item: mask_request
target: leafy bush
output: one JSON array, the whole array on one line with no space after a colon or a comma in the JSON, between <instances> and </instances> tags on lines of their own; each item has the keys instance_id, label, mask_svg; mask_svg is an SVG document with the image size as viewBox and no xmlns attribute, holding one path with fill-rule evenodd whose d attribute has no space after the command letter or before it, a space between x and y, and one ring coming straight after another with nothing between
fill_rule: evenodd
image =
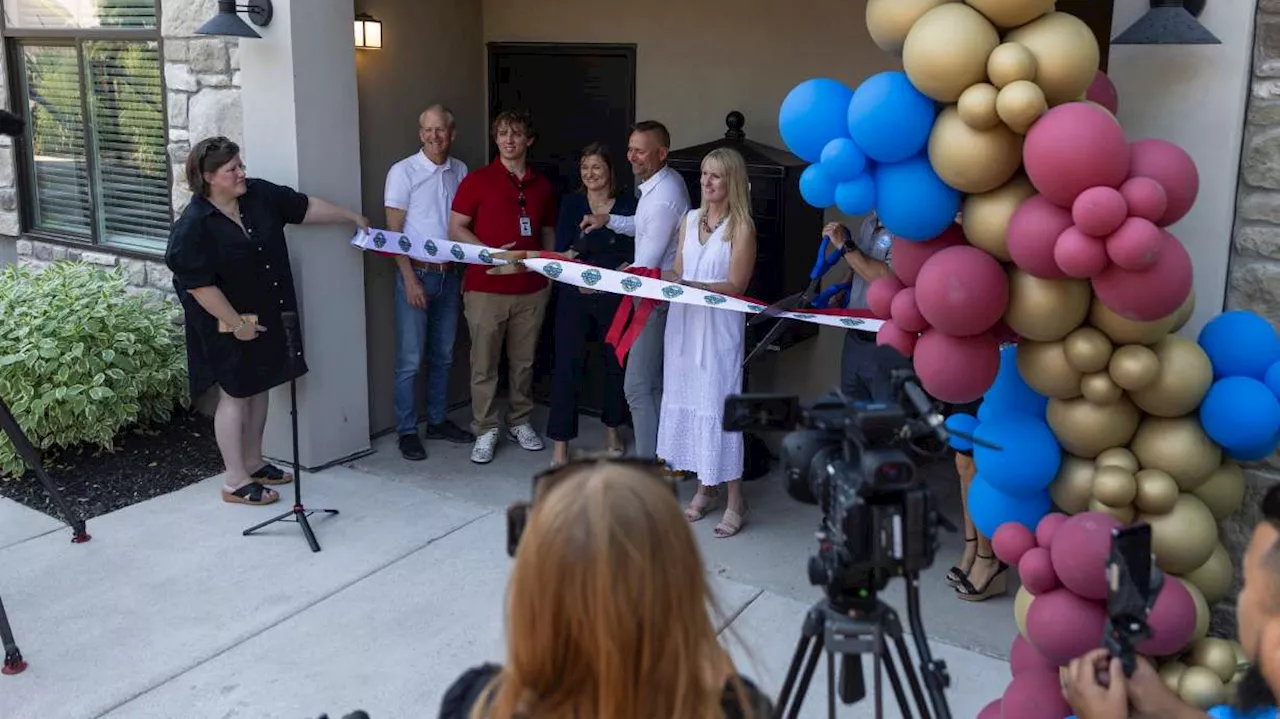
<instances>
[{"instance_id":1,"label":"leafy bush","mask_svg":"<svg viewBox=\"0 0 1280 719\"><path fill-rule=\"evenodd\" d=\"M135 425L168 420L174 407L187 402L185 345L181 328L174 324L175 303L129 292L121 269L109 270L81 263L59 261L39 274L12 266L0 273L0 392L33 444L42 451L88 443L110 450L122 430ZM6 436L0 433L0 476L21 476L25 466Z\"/></svg>"}]
</instances>

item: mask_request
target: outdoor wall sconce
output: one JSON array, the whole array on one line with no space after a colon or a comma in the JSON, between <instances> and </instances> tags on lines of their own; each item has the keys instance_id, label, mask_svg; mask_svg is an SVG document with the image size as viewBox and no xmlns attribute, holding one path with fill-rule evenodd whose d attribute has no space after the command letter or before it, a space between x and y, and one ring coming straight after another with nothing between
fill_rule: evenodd
<instances>
[{"instance_id":1,"label":"outdoor wall sconce","mask_svg":"<svg viewBox=\"0 0 1280 719\"><path fill-rule=\"evenodd\" d=\"M1148 12L1112 41L1113 45L1163 44L1168 45L1221 44L1220 40L1195 19L1204 11L1207 0L1150 0L1151 7Z\"/></svg>"},{"instance_id":2,"label":"outdoor wall sconce","mask_svg":"<svg viewBox=\"0 0 1280 719\"><path fill-rule=\"evenodd\" d=\"M365 49L382 49L383 45L382 34L382 23L370 15L361 13L354 19L354 40L356 48Z\"/></svg>"},{"instance_id":3,"label":"outdoor wall sconce","mask_svg":"<svg viewBox=\"0 0 1280 719\"><path fill-rule=\"evenodd\" d=\"M255 26L264 27L271 22L273 15L272 0L247 0L246 4L238 5L235 0L217 0L218 13L197 30L196 34L235 37L261 38L260 34L241 18L238 13L244 12Z\"/></svg>"}]
</instances>

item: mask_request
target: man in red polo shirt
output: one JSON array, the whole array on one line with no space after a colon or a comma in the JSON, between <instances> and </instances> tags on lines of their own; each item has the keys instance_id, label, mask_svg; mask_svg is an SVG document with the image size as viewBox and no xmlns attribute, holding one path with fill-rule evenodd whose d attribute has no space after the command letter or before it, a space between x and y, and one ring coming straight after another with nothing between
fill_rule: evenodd
<instances>
[{"instance_id":1,"label":"man in red polo shirt","mask_svg":"<svg viewBox=\"0 0 1280 719\"><path fill-rule=\"evenodd\" d=\"M499 365L505 340L509 369L509 398L506 425L508 438L530 452L543 449L543 441L528 421L532 410L532 369L550 290L548 280L533 271L491 276L486 265L467 266L463 282L464 315L470 330L472 344L470 357L473 427L476 438L470 458L475 463L492 462L499 433L498 413L495 405ZM507 111L496 116L492 130L499 155L492 163L471 173L461 182L451 208L450 237L456 241L504 249L531 250L554 250L557 215L556 198L550 181L527 165L527 152L537 136L528 113Z\"/></svg>"}]
</instances>

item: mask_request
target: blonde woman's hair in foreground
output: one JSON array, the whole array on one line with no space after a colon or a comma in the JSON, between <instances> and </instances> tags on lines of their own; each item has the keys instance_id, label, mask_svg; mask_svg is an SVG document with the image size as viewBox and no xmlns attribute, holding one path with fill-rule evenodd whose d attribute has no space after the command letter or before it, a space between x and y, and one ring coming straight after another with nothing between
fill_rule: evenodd
<instances>
[{"instance_id":1,"label":"blonde woman's hair in foreground","mask_svg":"<svg viewBox=\"0 0 1280 719\"><path fill-rule=\"evenodd\" d=\"M725 242L731 242L747 230L754 231L754 222L751 216L747 170L745 161L741 154L732 148L723 147L712 150L704 157L701 167L721 175L728 181L727 194L727 223L724 238ZM699 221L706 211L706 204L704 199L700 204Z\"/></svg>"},{"instance_id":2,"label":"blonde woman's hair in foreground","mask_svg":"<svg viewBox=\"0 0 1280 719\"><path fill-rule=\"evenodd\" d=\"M573 464L541 482L518 549L508 591L507 663L481 695L471 713L471 719L667 719L719 719L726 681L734 681L744 714L750 717L747 694L726 651L720 645L707 608L708 588L700 555L673 491L652 471L620 463Z\"/></svg>"}]
</instances>

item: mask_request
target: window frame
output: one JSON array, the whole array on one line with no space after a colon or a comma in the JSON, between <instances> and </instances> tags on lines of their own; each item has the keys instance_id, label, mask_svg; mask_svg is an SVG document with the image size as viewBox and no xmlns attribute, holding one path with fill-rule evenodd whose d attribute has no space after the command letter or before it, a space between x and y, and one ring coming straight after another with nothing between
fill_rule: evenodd
<instances>
[{"instance_id":1,"label":"window frame","mask_svg":"<svg viewBox=\"0 0 1280 719\"><path fill-rule=\"evenodd\" d=\"M85 133L86 161L89 180L91 229L88 238L35 227L35 170L31 156L31 140L29 135L8 140L15 162L15 191L19 217L19 238L62 245L79 250L101 251L117 256L154 260L163 256L166 247L158 243L153 249L104 241L105 228L101 217L102 189L100 185L97 129L90 121L90 81L85 65L85 44L100 41L154 41L159 54L159 75L165 143L166 197L170 226L174 221L173 198L173 163L169 153L171 130L169 122L167 80L165 74L165 44L161 0L154 0L156 11L156 26L148 29L13 28L9 26L6 14L0 6L0 41L3 45L8 108L25 119L30 129L23 48L30 45L74 47L77 60L77 75Z\"/></svg>"}]
</instances>

